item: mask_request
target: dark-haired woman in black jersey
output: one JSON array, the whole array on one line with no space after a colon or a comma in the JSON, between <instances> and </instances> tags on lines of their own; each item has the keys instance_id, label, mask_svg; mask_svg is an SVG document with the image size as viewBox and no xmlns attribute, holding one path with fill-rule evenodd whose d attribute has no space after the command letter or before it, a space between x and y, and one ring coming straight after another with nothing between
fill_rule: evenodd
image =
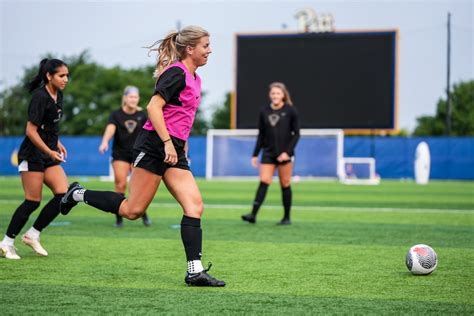
<instances>
[{"instance_id":1,"label":"dark-haired woman in black jersey","mask_svg":"<svg viewBox=\"0 0 474 316\"><path fill-rule=\"evenodd\" d=\"M133 155L133 147L140 130L147 119L146 114L138 107L139 99L139 89L134 86L126 86L122 96L122 103L121 108L114 111L111 114L103 136L102 141L99 147L99 153L104 154L109 148L108 142L113 138L112 155L112 166L114 174L115 192L125 195L127 183L127 178L132 169ZM123 217L115 213L116 217L115 227L119 228L123 227ZM144 213L142 217L144 226L150 226L151 222L146 213Z\"/></svg>"},{"instance_id":2,"label":"dark-haired woman in black jersey","mask_svg":"<svg viewBox=\"0 0 474 316\"><path fill-rule=\"evenodd\" d=\"M62 197L67 190L68 184L66 175L60 164L65 161L67 154L66 148L62 145L59 139L59 123L63 110L63 97L62 90L67 86L69 73L67 65L63 61L56 59L42 59L37 76L29 83L28 90L32 95L28 110L26 129L26 135L22 143L18 154L19 170L24 192L24 200L14 213L8 226L6 234L0 244L0 255L8 259L20 259L14 246L14 240L27 222L31 214L41 205L43 183L50 188L54 196L43 208L33 225L22 237L22 241L29 246L38 254L46 257L48 253L40 243L40 232L52 222L59 213L59 204Z\"/></svg>"},{"instance_id":3,"label":"dark-haired woman in black jersey","mask_svg":"<svg viewBox=\"0 0 474 316\"><path fill-rule=\"evenodd\" d=\"M291 224L290 217L290 213L292 201L291 180L293 165L294 150L299 138L299 130L298 115L292 103L290 95L286 87L283 83L275 82L270 85L270 90L269 95L271 104L262 108L260 112L258 124L259 132L251 163L256 168L258 167L257 158L261 149L263 149L259 170L260 178L260 182L253 205L252 213L242 215L242 219L250 223L255 223L258 211L264 200L267 192L268 187L271 183L275 170L278 170L282 194L282 198L284 209L284 216L278 225L287 225Z\"/></svg>"}]
</instances>

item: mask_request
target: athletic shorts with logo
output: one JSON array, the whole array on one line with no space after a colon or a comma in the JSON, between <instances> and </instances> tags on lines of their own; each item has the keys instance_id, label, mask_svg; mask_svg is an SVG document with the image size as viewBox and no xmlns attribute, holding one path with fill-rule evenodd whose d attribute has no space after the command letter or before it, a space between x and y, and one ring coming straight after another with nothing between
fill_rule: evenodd
<instances>
[{"instance_id":1,"label":"athletic shorts with logo","mask_svg":"<svg viewBox=\"0 0 474 316\"><path fill-rule=\"evenodd\" d=\"M164 162L165 156L165 152L164 147L165 145L154 130L149 131L149 130L142 129L139 134L135 143L133 153L133 166L145 169L160 176L163 176L166 170L173 167L185 170L190 170L190 168L184 151L185 141L175 137L171 136L171 141L172 141L178 156L178 160L177 164L173 166Z\"/></svg>"},{"instance_id":2,"label":"athletic shorts with logo","mask_svg":"<svg viewBox=\"0 0 474 316\"><path fill-rule=\"evenodd\" d=\"M18 172L44 172L47 168L55 166L60 164L60 162L56 162L51 159L43 159L39 161L31 161L23 160L19 163L18 168Z\"/></svg>"},{"instance_id":3,"label":"athletic shorts with logo","mask_svg":"<svg viewBox=\"0 0 474 316\"><path fill-rule=\"evenodd\" d=\"M261 164L269 164L280 165L284 165L290 162L294 161L294 156L291 156L289 160L287 160L280 162L277 159L278 156L275 156L274 154L267 152L264 150L261 157Z\"/></svg>"}]
</instances>

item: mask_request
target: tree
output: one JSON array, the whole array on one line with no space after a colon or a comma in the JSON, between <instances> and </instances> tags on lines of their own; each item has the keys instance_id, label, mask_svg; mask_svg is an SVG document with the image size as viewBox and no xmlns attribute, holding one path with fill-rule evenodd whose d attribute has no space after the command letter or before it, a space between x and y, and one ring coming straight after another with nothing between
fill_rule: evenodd
<instances>
[{"instance_id":1,"label":"tree","mask_svg":"<svg viewBox=\"0 0 474 316\"><path fill-rule=\"evenodd\" d=\"M209 127L208 121L204 118L203 114L200 108L199 107L196 113L192 129L191 131L191 135L206 135L207 131Z\"/></svg>"},{"instance_id":2,"label":"tree","mask_svg":"<svg viewBox=\"0 0 474 316\"><path fill-rule=\"evenodd\" d=\"M61 134L72 135L95 135L102 134L111 112L120 107L123 90L126 85L136 85L140 90L142 105L149 100L153 92L154 84L152 77L153 66L126 70L119 67L107 68L92 61L87 51L75 56L62 58L68 65L70 76L70 82L64 93L63 110L64 117L60 125ZM24 133L28 105L31 97L24 86L38 71L37 65L26 69L18 84L0 93L0 135L20 135Z\"/></svg>"},{"instance_id":3,"label":"tree","mask_svg":"<svg viewBox=\"0 0 474 316\"><path fill-rule=\"evenodd\" d=\"M155 67L151 66L129 69L118 67L107 68L92 61L88 52L85 51L76 56L62 58L68 65L70 76L70 81L64 93L63 108L63 118L60 125L62 135L101 135L104 130L111 112L121 106L121 102L123 90L127 85L134 85L140 89L140 105L144 108L153 94L155 81L152 76ZM38 71L37 65L26 69L18 84L0 93L0 136L7 135L20 135L24 134L26 123L27 108L31 97L24 86ZM196 135L205 135L209 124L203 117L202 112L198 109L191 134Z\"/></svg>"},{"instance_id":4,"label":"tree","mask_svg":"<svg viewBox=\"0 0 474 316\"><path fill-rule=\"evenodd\" d=\"M230 115L231 93L229 92L226 94L226 98L223 105L216 108L212 116L211 124L214 129L230 129L230 119L231 119Z\"/></svg>"},{"instance_id":5,"label":"tree","mask_svg":"<svg viewBox=\"0 0 474 316\"><path fill-rule=\"evenodd\" d=\"M454 85L452 94L451 95L452 114L451 118L452 122L451 126L451 135L456 136L463 136L474 135L474 80L463 82ZM423 136L428 135L437 136L445 134L445 127L447 108L447 101L443 99L440 99L437 104L436 116L422 116L417 118L418 124L413 134L417 136Z\"/></svg>"}]
</instances>

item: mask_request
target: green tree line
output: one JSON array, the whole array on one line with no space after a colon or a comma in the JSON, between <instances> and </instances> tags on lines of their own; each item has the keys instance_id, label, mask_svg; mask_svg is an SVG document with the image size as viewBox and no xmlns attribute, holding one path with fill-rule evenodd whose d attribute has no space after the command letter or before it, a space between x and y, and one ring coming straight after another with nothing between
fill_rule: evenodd
<instances>
[{"instance_id":1,"label":"green tree line","mask_svg":"<svg viewBox=\"0 0 474 316\"><path fill-rule=\"evenodd\" d=\"M63 115L60 128L62 135L99 135L103 133L110 114L113 110L120 108L124 88L128 85L137 86L140 90L140 106L145 107L153 92L155 81L152 77L154 66L146 66L137 68L125 69L117 66L108 68L93 61L87 51L78 55L61 58L67 63L70 74L70 80L64 94ZM25 84L38 73L38 65L32 65L24 70L17 84L0 92L0 136L17 135L24 134L30 95L25 88ZM198 108L192 132L193 135L203 135L211 125L204 119L202 111Z\"/></svg>"}]
</instances>

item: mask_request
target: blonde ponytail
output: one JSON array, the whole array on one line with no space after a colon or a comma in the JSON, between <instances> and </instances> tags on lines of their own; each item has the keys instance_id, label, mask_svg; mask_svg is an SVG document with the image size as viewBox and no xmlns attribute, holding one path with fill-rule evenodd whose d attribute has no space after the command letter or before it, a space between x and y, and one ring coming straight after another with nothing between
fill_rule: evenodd
<instances>
[{"instance_id":1,"label":"blonde ponytail","mask_svg":"<svg viewBox=\"0 0 474 316\"><path fill-rule=\"evenodd\" d=\"M157 41L150 46L144 48L149 48L149 54L153 51L157 51L157 65L153 77L158 78L164 69L171 64L177 61L184 59L186 56L186 46L195 47L202 37L209 36L209 33L204 29L198 26L188 26L179 31L173 30L163 39Z\"/></svg>"}]
</instances>

